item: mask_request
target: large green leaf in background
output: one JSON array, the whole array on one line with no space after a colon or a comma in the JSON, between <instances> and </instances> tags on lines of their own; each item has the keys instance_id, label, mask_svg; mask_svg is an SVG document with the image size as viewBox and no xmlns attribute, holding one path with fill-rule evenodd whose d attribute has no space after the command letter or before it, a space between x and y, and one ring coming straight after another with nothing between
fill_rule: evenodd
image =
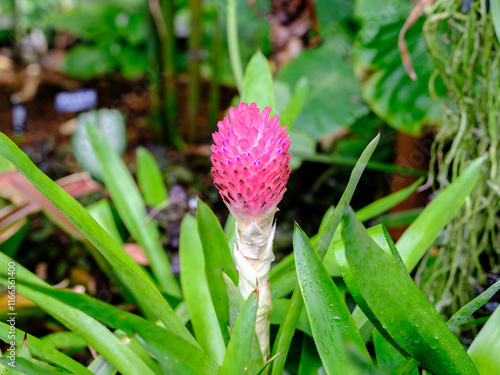
<instances>
[{"instance_id":1,"label":"large green leaf in background","mask_svg":"<svg viewBox=\"0 0 500 375\"><path fill-rule=\"evenodd\" d=\"M361 20L361 25L355 50L355 65L356 75L361 79L363 97L377 115L393 127L411 135L419 135L424 126L437 124L441 121L442 113L437 103L431 98L428 87L430 77L436 68L427 50L421 33L423 20L418 21L406 34L406 39L415 71L418 77L416 82L412 81L406 73L403 66L398 48L398 35L411 9L411 2L407 0L391 3L381 0L357 0L355 6L355 16ZM435 89L438 96L444 96L445 88L440 80L436 80Z\"/></svg>"},{"instance_id":2,"label":"large green leaf in background","mask_svg":"<svg viewBox=\"0 0 500 375\"><path fill-rule=\"evenodd\" d=\"M331 37L323 44L313 49L304 51L300 55L285 66L276 78L277 82L285 82L293 88L302 77L308 78L310 85L309 95L302 111L297 118L294 125L294 129L300 129L308 132L316 141L325 135L334 133L344 127L354 124L357 119L367 113L368 109L362 101L359 83L354 74L351 63L346 60L352 48L352 42L348 36L339 31L335 37Z\"/></svg>"}]
</instances>

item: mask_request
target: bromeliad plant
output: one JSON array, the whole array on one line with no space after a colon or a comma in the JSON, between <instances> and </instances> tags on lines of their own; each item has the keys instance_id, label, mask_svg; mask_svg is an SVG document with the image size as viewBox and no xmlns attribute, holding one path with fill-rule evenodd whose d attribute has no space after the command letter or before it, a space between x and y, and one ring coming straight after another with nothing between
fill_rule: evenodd
<instances>
[{"instance_id":1,"label":"bromeliad plant","mask_svg":"<svg viewBox=\"0 0 500 375\"><path fill-rule=\"evenodd\" d=\"M123 162L93 125L86 124L87 134L101 166L105 185L121 218L134 239L144 250L151 266L148 274L123 250L123 244L113 229L113 221L100 217L101 226L80 204L46 176L4 135L0 135L0 153L33 183L95 247L108 262L129 300L136 303L141 312L134 314L86 295L52 287L20 265L15 263L15 289L69 329L64 338L72 337L92 347L99 355L87 368L53 347L62 347L56 336L39 339L27 334L27 345L21 344L25 333L0 322L0 339L17 345L16 370L25 374L195 374L281 374L292 367L287 359L295 332L302 331L295 342L302 342L298 373L311 375L323 367L328 374L413 374L424 368L434 374L500 374L500 309L494 313L466 351L453 332L462 324L475 324L468 318L500 289L500 281L464 307L446 323L418 289L409 275L473 189L484 159L473 160L466 170L429 204L395 245L382 224L366 230L362 223L381 214L408 197L418 184L377 201L355 213L348 207L355 188L378 142L378 135L366 148L354 169L343 196L334 209L328 209L317 235L310 239L296 224L294 232L294 252L269 270L272 253L273 216L284 191L289 172L287 165L289 140L275 117L269 119L270 109L274 100L271 76L259 68L267 66L257 54L247 69L242 96L246 102L257 102L257 106L241 103L220 125L214 140L214 177L222 196L238 222L224 231L209 207L198 199L196 218L187 214L182 221L179 252L181 269L180 282L172 275L168 259L159 241L158 227L148 217L144 204L158 204L166 199L166 193L153 160L144 150L138 153L138 187ZM9 264L15 261L0 252L0 284L9 285ZM278 332L271 342L270 359L266 347L269 304L271 308L270 324L278 326ZM358 306L351 313L340 290L341 277ZM367 351L367 341L373 342L374 351ZM7 366L11 359L3 357L0 362ZM261 188L261 179L272 188Z\"/></svg>"}]
</instances>

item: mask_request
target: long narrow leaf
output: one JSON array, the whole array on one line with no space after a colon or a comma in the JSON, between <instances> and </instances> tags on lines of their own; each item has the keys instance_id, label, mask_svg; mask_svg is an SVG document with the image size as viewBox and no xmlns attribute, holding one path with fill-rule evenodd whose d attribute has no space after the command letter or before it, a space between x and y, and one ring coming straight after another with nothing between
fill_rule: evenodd
<instances>
[{"instance_id":1,"label":"long narrow leaf","mask_svg":"<svg viewBox=\"0 0 500 375\"><path fill-rule=\"evenodd\" d=\"M327 372L331 374L338 373L348 373L350 368L344 347L344 343L351 343L367 361L371 360L342 296L325 269L318 255L315 251L306 235L296 223L294 233L294 250L298 280L314 338L318 351Z\"/></svg>"},{"instance_id":2,"label":"long narrow leaf","mask_svg":"<svg viewBox=\"0 0 500 375\"><path fill-rule=\"evenodd\" d=\"M256 317L258 305L258 295L255 293L251 293L244 305L235 323L219 375L232 375L247 374L249 369L252 349L252 345L255 335L255 331Z\"/></svg>"},{"instance_id":3,"label":"long narrow leaf","mask_svg":"<svg viewBox=\"0 0 500 375\"><path fill-rule=\"evenodd\" d=\"M142 147L139 147L136 152L137 162L137 181L143 195L145 203L153 207L160 205L168 205L168 193L158 166L152 154L146 149Z\"/></svg>"},{"instance_id":4,"label":"long narrow leaf","mask_svg":"<svg viewBox=\"0 0 500 375\"><path fill-rule=\"evenodd\" d=\"M205 264L202 246L200 239L197 232L197 224L195 218L190 215L186 215L182 221L181 226L179 252L181 272L181 283L184 292L189 313L196 337L201 346L217 363L222 364L226 348L212 300L205 275Z\"/></svg>"},{"instance_id":5,"label":"long narrow leaf","mask_svg":"<svg viewBox=\"0 0 500 375\"><path fill-rule=\"evenodd\" d=\"M159 235L156 225L148 216L145 208L145 204L135 183L128 169L117 153L113 150L106 139L94 124L88 122L86 126L87 133L100 164L106 186L120 216L133 237L143 248L148 256L153 274L165 292L177 297L181 296L179 285L173 275L168 258L159 240Z\"/></svg>"},{"instance_id":6,"label":"long narrow leaf","mask_svg":"<svg viewBox=\"0 0 500 375\"><path fill-rule=\"evenodd\" d=\"M471 316L475 312L480 308L494 296L500 289L500 280L492 285L486 290L478 296L464 306L451 317L448 321L448 325L449 329L453 331L457 328Z\"/></svg>"}]
</instances>

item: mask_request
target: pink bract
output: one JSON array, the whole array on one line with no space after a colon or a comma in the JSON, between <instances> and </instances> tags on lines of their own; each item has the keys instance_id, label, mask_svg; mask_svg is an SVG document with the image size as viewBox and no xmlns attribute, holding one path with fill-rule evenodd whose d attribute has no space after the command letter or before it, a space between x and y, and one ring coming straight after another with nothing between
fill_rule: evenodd
<instances>
[{"instance_id":1,"label":"pink bract","mask_svg":"<svg viewBox=\"0 0 500 375\"><path fill-rule=\"evenodd\" d=\"M258 222L276 212L278 203L282 200L290 172L289 161L291 154L287 152L291 143L285 127L279 127L278 114L269 119L271 110L268 106L261 112L255 104L240 103L237 108L229 108L229 115L222 120L218 122L218 130L213 135L214 144L210 147L213 153L211 157L214 183L225 203L238 222L247 224L254 220Z\"/></svg>"}]
</instances>

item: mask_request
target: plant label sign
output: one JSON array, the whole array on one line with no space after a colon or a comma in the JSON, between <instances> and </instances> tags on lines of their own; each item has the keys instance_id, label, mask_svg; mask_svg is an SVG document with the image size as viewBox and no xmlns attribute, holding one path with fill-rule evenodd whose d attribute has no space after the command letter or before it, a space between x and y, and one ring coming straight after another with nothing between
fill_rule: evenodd
<instances>
[{"instance_id":1,"label":"plant label sign","mask_svg":"<svg viewBox=\"0 0 500 375\"><path fill-rule=\"evenodd\" d=\"M76 112L80 112L91 109L95 108L97 105L97 91L94 89L84 89L80 90L70 91L57 93L55 99L55 107L57 111L61 113Z\"/></svg>"},{"instance_id":2,"label":"plant label sign","mask_svg":"<svg viewBox=\"0 0 500 375\"><path fill-rule=\"evenodd\" d=\"M14 134L20 135L20 134L24 133L27 119L27 112L26 107L22 104L15 104L12 108L12 120L13 130Z\"/></svg>"}]
</instances>

